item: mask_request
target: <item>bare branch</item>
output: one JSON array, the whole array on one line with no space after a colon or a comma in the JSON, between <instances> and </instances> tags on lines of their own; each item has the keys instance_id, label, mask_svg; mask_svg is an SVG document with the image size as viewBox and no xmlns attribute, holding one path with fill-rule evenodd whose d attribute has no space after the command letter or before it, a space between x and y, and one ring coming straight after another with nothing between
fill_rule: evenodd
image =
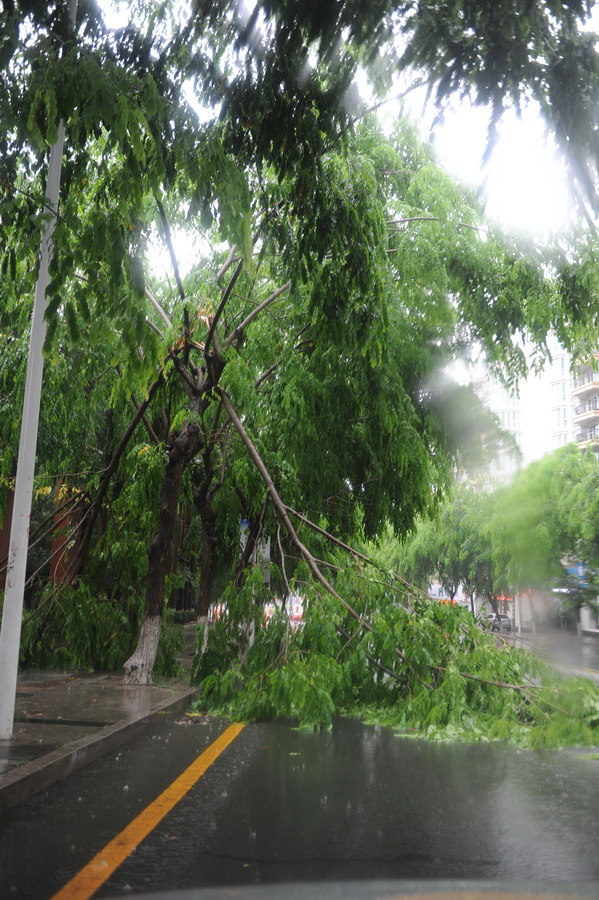
<instances>
[{"instance_id":1,"label":"bare branch","mask_svg":"<svg viewBox=\"0 0 599 900\"><path fill-rule=\"evenodd\" d=\"M394 580L399 582L412 593L428 598L428 594L417 587L404 580L397 573L384 569L372 559L334 536L298 512L287 506L286 509L290 514L301 521L315 531L325 537L331 542L360 560L383 572Z\"/></svg>"},{"instance_id":2,"label":"bare branch","mask_svg":"<svg viewBox=\"0 0 599 900\"><path fill-rule=\"evenodd\" d=\"M280 523L277 519L276 528L277 547L278 546L281 563L281 570L285 584L287 595L291 594L291 587L288 578L285 565L285 556L282 545L281 536L281 528Z\"/></svg>"},{"instance_id":3,"label":"bare branch","mask_svg":"<svg viewBox=\"0 0 599 900\"><path fill-rule=\"evenodd\" d=\"M281 499L266 467L255 446L251 440L234 408L228 395L221 387L217 386L215 390L221 398L229 417L241 438L264 481L278 515L285 525L291 539L303 558L307 563L317 581L337 600L341 603L346 610L360 625L366 632L373 633L372 627L335 589L328 581L322 573L314 556L302 542L294 528L287 512L287 508ZM373 658L369 657L372 663L387 673L397 677L399 676ZM434 690L432 686L416 675L421 684L429 690ZM403 663L404 655L400 648L396 648L395 653Z\"/></svg>"},{"instance_id":4,"label":"bare branch","mask_svg":"<svg viewBox=\"0 0 599 900\"><path fill-rule=\"evenodd\" d=\"M144 414L142 417L142 421L147 432L153 442L158 446L161 442L150 423ZM132 393L131 399L137 411L141 407Z\"/></svg>"},{"instance_id":5,"label":"bare branch","mask_svg":"<svg viewBox=\"0 0 599 900\"><path fill-rule=\"evenodd\" d=\"M274 363L276 364L271 365L268 370L259 377L255 383L254 387L257 388L265 381L269 378L272 373L278 369L279 363Z\"/></svg>"},{"instance_id":6,"label":"bare branch","mask_svg":"<svg viewBox=\"0 0 599 900\"><path fill-rule=\"evenodd\" d=\"M222 277L230 266L234 261L238 261L242 257L235 257L235 252L236 248L234 244L231 248L227 258L224 263L219 270L216 275L216 281L218 282Z\"/></svg>"},{"instance_id":7,"label":"bare branch","mask_svg":"<svg viewBox=\"0 0 599 900\"><path fill-rule=\"evenodd\" d=\"M164 335L156 325L151 321L149 317L148 318L147 315L145 320L147 325L162 339L164 338Z\"/></svg>"},{"instance_id":8,"label":"bare branch","mask_svg":"<svg viewBox=\"0 0 599 900\"><path fill-rule=\"evenodd\" d=\"M190 399L195 399L197 392L197 385L192 381L187 372L184 363L173 354L172 357L172 361L174 366L182 380L187 393Z\"/></svg>"},{"instance_id":9,"label":"bare branch","mask_svg":"<svg viewBox=\"0 0 599 900\"><path fill-rule=\"evenodd\" d=\"M228 414L265 483L279 517L284 522L291 539L303 558L307 563L316 579L331 595L340 602L351 616L358 621L366 631L372 632L372 627L359 614L335 589L327 580L321 571L314 557L308 549L301 541L290 519L285 505L279 495L268 471L257 450L246 431L227 394L221 387L214 388L222 399Z\"/></svg>"},{"instance_id":10,"label":"bare branch","mask_svg":"<svg viewBox=\"0 0 599 900\"><path fill-rule=\"evenodd\" d=\"M385 223L388 225L402 225L412 223L410 222L425 221L440 222L441 218L434 216L414 216L393 220L389 220ZM460 221L456 223L457 227L461 227L484 233L488 233L488 229ZM405 229L393 229L393 231L402 231Z\"/></svg>"},{"instance_id":11,"label":"bare branch","mask_svg":"<svg viewBox=\"0 0 599 900\"><path fill-rule=\"evenodd\" d=\"M53 510L48 514L44 518L35 530L31 533L28 545L29 552L41 543L51 534L64 524L81 503L85 496L81 493L76 496L70 503L61 504L60 507L54 506ZM4 556L0 561L0 574L7 570L8 562L8 556ZM32 576L30 576L25 584L28 584L31 580ZM45 559L43 566L47 563L49 559ZM76 529L74 529L71 535L75 534Z\"/></svg>"},{"instance_id":12,"label":"bare branch","mask_svg":"<svg viewBox=\"0 0 599 900\"><path fill-rule=\"evenodd\" d=\"M261 312L290 288L292 282L288 281L287 283L277 290L251 311L248 315L233 331L226 340L224 346L227 347L239 336L251 321Z\"/></svg>"},{"instance_id":13,"label":"bare branch","mask_svg":"<svg viewBox=\"0 0 599 900\"><path fill-rule=\"evenodd\" d=\"M159 212L163 229L165 240L168 250L178 290L181 300L185 300L186 297L180 274L178 265L174 250L170 228L163 204L157 196L155 197Z\"/></svg>"},{"instance_id":14,"label":"bare branch","mask_svg":"<svg viewBox=\"0 0 599 900\"><path fill-rule=\"evenodd\" d=\"M162 306L156 298L151 289L148 285L145 285L145 292L146 296L150 301L165 323L168 328L172 328L172 323ZM149 320L147 324L153 324Z\"/></svg>"},{"instance_id":15,"label":"bare branch","mask_svg":"<svg viewBox=\"0 0 599 900\"><path fill-rule=\"evenodd\" d=\"M223 312L228 301L234 286L243 268L243 260L240 259L227 287L224 292L223 297L215 314L212 318L208 334L205 343L205 354L207 355L209 351L210 345L214 338L216 326Z\"/></svg>"}]
</instances>

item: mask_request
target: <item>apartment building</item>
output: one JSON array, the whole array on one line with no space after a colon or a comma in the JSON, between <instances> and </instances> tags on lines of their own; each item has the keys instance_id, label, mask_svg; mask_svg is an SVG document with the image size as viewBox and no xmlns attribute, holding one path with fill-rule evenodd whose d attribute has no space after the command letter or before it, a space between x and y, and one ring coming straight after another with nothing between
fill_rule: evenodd
<instances>
[{"instance_id":1,"label":"apartment building","mask_svg":"<svg viewBox=\"0 0 599 900\"><path fill-rule=\"evenodd\" d=\"M490 482L497 484L506 483L519 468L568 443L576 441L585 446L596 441L599 453L599 351L594 366L581 367L573 376L570 356L554 337L548 343L552 361L539 373L531 376L515 391L511 391L485 373L476 380L475 388L483 403L496 414L503 429L514 437L520 452L505 448L493 465L489 473Z\"/></svg>"},{"instance_id":2,"label":"apartment building","mask_svg":"<svg viewBox=\"0 0 599 900\"><path fill-rule=\"evenodd\" d=\"M492 489L492 485L503 484L508 482L521 465L521 449L523 436L521 400L517 392L509 389L493 378L485 370L474 383L474 388L484 405L496 415L502 428L514 438L517 448L507 445L501 449L491 463L487 474L489 482L488 489Z\"/></svg>"},{"instance_id":3,"label":"apartment building","mask_svg":"<svg viewBox=\"0 0 599 900\"><path fill-rule=\"evenodd\" d=\"M572 418L574 429L573 439L583 448L591 449L594 453L599 453L599 352L595 352L592 364L579 367L572 382Z\"/></svg>"},{"instance_id":4,"label":"apartment building","mask_svg":"<svg viewBox=\"0 0 599 900\"><path fill-rule=\"evenodd\" d=\"M545 376L548 382L550 402L550 406L551 436L548 450L555 450L574 440L573 419L573 389L574 379L571 372L571 362L569 354L558 342L555 338L551 338L548 343L552 358L551 364L548 368Z\"/></svg>"}]
</instances>

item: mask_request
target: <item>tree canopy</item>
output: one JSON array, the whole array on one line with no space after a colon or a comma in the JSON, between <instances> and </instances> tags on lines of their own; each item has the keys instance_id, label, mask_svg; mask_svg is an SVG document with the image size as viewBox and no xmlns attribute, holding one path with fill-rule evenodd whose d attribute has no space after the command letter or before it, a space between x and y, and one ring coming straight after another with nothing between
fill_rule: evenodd
<instances>
[{"instance_id":1,"label":"tree canopy","mask_svg":"<svg viewBox=\"0 0 599 900\"><path fill-rule=\"evenodd\" d=\"M107 28L94 0L81 2L74 28L62 3L3 2L0 30L0 236L3 248L1 402L14 404L22 387L27 315L44 210L45 158L62 120L66 129L64 173L48 296L47 370L39 471L53 492L60 477L73 493L74 542L68 549L69 612L54 602L53 587L34 612L28 650L53 653L65 620L74 622L85 639L59 648L97 664L108 645L130 680L150 681L166 602L174 586L196 578L199 613L206 614L222 572L241 606L220 649L243 656L256 614L242 605L263 594L246 564L257 555L265 534L276 544L274 577L286 595L310 573L316 606L325 590L340 606L330 625L339 640L353 642L344 615L364 631L359 662L387 674L402 691L457 687L449 657L426 673L432 650L410 663L408 647L390 647L401 631L390 608L372 625L373 600L367 608L351 602L356 583L327 555L325 536L338 547L357 535L375 537L387 524L401 537L444 500L463 447L480 442L481 406L447 376L447 367L477 343L509 379L525 373L528 341L543 355L549 330L571 345L594 332L598 310L594 237L554 254L510 240L487 223L477 200L451 181L405 122L386 136L356 104L351 82L358 64L390 57L399 70L425 65L434 81L440 75L422 26L435 11L452 54L456 24L462 23L478 65L457 65L437 94L472 85L480 99L515 98L541 84L538 70L505 59L489 70L508 23L487 9L469 38L471 6L260 3L246 20L233 3L193 3L188 7L142 0L130 5L130 22L122 29ZM522 39L540 51L550 24L558 42L566 26L574 36L584 10L538 4ZM402 624L418 633L446 626L406 587ZM16 450L13 416L3 419L2 477L11 476ZM228 655L215 662L210 638L197 667L238 672ZM249 538L239 559L239 521L250 524ZM293 659L270 646L266 667ZM168 277L159 276L159 257L168 263ZM131 639L142 620L138 647Z\"/></svg>"},{"instance_id":2,"label":"tree canopy","mask_svg":"<svg viewBox=\"0 0 599 900\"><path fill-rule=\"evenodd\" d=\"M424 521L396 552L397 570L426 590L433 576L437 577L452 597L459 584L497 610L497 596L535 589L554 599L549 605L550 614L555 615L558 607L557 590L566 619L582 605L596 606L598 568L597 539L599 526L596 505L599 464L593 453L582 453L573 443L531 464L516 474L510 484L498 487L491 493L483 493L463 484L434 521ZM570 569L581 567L585 578L573 577Z\"/></svg>"}]
</instances>

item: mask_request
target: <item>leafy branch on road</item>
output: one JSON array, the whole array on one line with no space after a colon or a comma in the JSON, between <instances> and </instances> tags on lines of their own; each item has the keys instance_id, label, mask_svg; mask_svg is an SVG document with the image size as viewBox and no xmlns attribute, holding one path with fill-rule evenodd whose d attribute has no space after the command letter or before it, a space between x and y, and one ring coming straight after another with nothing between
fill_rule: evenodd
<instances>
[{"instance_id":1,"label":"leafy branch on road","mask_svg":"<svg viewBox=\"0 0 599 900\"><path fill-rule=\"evenodd\" d=\"M564 679L528 652L497 641L497 637L481 630L467 609L436 603L414 589L409 601L399 602L396 594L380 580L380 572L370 563L351 564L337 554L330 578L334 593L313 582L306 562L301 565L294 585L304 599L304 616L301 626L293 630L283 609L264 621L262 572L259 567L240 591L229 591L224 598L223 612L205 635L202 625L197 646L206 645L195 661L194 680L202 686L201 708L240 719L287 717L298 719L302 727L329 727L335 715L350 715L396 728L399 733L435 740L508 740L524 747L555 747L574 744L596 745L599 720L599 691L587 678ZM352 598L352 604L339 604L337 595Z\"/></svg>"}]
</instances>

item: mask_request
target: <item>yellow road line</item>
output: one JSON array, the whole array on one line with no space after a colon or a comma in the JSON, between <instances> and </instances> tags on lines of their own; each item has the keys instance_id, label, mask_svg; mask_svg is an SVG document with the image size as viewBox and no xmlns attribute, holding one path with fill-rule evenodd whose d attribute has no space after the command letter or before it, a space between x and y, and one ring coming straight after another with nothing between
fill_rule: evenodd
<instances>
[{"instance_id":1,"label":"yellow road line","mask_svg":"<svg viewBox=\"0 0 599 900\"><path fill-rule=\"evenodd\" d=\"M243 724L236 723L230 726L166 789L61 889L50 900L88 900L143 840L194 785L210 766L244 728Z\"/></svg>"}]
</instances>

